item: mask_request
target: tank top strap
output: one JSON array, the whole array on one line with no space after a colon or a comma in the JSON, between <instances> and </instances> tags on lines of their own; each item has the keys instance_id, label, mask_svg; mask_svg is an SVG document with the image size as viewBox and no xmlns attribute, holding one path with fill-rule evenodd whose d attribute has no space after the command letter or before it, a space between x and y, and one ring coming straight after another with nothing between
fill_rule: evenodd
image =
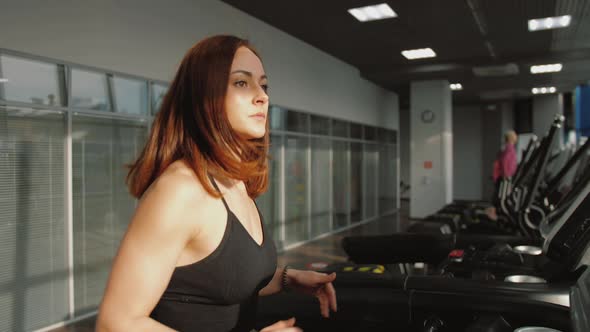
<instances>
[{"instance_id":1,"label":"tank top strap","mask_svg":"<svg viewBox=\"0 0 590 332\"><path fill-rule=\"evenodd\" d=\"M208 176L215 189L217 190L217 192L221 194L221 192L217 184L216 183L214 178L209 173ZM222 194L221 199L225 207L229 214L230 210L229 207Z\"/></svg>"}]
</instances>

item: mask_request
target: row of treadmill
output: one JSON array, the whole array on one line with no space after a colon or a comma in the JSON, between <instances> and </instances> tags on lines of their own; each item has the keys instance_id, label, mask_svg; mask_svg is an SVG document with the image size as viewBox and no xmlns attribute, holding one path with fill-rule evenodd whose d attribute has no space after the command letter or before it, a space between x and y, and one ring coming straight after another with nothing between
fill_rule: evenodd
<instances>
[{"instance_id":1,"label":"row of treadmill","mask_svg":"<svg viewBox=\"0 0 590 332\"><path fill-rule=\"evenodd\" d=\"M410 226L406 232L386 235L345 237L341 244L349 258L349 262L330 265L321 271L338 273L335 285L339 310L327 319L321 317L317 300L311 297L292 293L282 293L259 299L258 322L262 327L281 319L296 316L298 326L305 331L397 331L430 332L464 331L471 332L549 332L590 331L590 239L590 140L564 158L562 153L556 157L557 135L565 119L561 116L556 116L546 136L540 140L532 139L523 154L515 176L501 183L496 207L498 218L492 221L484 211L490 205L482 202L455 202L436 213Z\"/></svg>"}]
</instances>

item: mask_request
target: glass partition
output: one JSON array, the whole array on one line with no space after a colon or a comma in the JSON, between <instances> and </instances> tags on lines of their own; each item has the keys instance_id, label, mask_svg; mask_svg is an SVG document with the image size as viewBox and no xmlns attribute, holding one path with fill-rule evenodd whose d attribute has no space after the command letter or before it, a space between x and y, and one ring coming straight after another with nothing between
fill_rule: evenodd
<instances>
[{"instance_id":1,"label":"glass partition","mask_svg":"<svg viewBox=\"0 0 590 332\"><path fill-rule=\"evenodd\" d=\"M289 110L286 113L286 129L292 132L309 133L309 114L302 113Z\"/></svg>"},{"instance_id":2,"label":"glass partition","mask_svg":"<svg viewBox=\"0 0 590 332\"><path fill-rule=\"evenodd\" d=\"M381 215L393 212L397 207L397 176L396 153L396 145L387 145L383 144L379 146L379 172L378 170L379 178L378 184L379 196L379 214Z\"/></svg>"},{"instance_id":3,"label":"glass partition","mask_svg":"<svg viewBox=\"0 0 590 332\"><path fill-rule=\"evenodd\" d=\"M268 111L269 117L269 121L271 130L286 130L286 110L283 109L277 106L270 106Z\"/></svg>"},{"instance_id":4,"label":"glass partition","mask_svg":"<svg viewBox=\"0 0 590 332\"><path fill-rule=\"evenodd\" d=\"M362 189L363 183L362 173L363 151L363 144L356 142L351 143L350 180L350 202L351 222L354 223L362 221L363 202Z\"/></svg>"},{"instance_id":5,"label":"glass partition","mask_svg":"<svg viewBox=\"0 0 590 332\"><path fill-rule=\"evenodd\" d=\"M350 211L349 196L350 198L350 182L351 184L349 173L350 163L349 159L350 143L345 141L334 140L332 143L333 163L332 161L333 194L332 198L333 202L333 228L338 229L349 225Z\"/></svg>"},{"instance_id":6,"label":"glass partition","mask_svg":"<svg viewBox=\"0 0 590 332\"><path fill-rule=\"evenodd\" d=\"M376 134L377 128L370 126L366 126L365 124L364 129L364 139L368 141L375 141L377 138L377 132Z\"/></svg>"},{"instance_id":7,"label":"glass partition","mask_svg":"<svg viewBox=\"0 0 590 332\"><path fill-rule=\"evenodd\" d=\"M257 202L267 229L272 236L278 249L282 249L283 246L281 234L281 204L280 206L282 192L280 184L281 174L281 152L283 144L283 137L279 135L270 135L269 164L269 181L267 191L257 199Z\"/></svg>"},{"instance_id":8,"label":"glass partition","mask_svg":"<svg viewBox=\"0 0 590 332\"><path fill-rule=\"evenodd\" d=\"M362 139L363 137L363 126L359 124L353 123L351 123L350 126L350 137L353 138L358 139Z\"/></svg>"},{"instance_id":9,"label":"glass partition","mask_svg":"<svg viewBox=\"0 0 590 332\"><path fill-rule=\"evenodd\" d=\"M377 144L369 143L364 143L363 168L363 201L364 199L363 208L363 219L370 219L377 216L378 200L377 194L378 180L379 172Z\"/></svg>"},{"instance_id":10,"label":"glass partition","mask_svg":"<svg viewBox=\"0 0 590 332\"><path fill-rule=\"evenodd\" d=\"M289 245L298 242L307 240L309 237L309 215L308 182L309 171L308 168L308 138L287 135L285 147L285 213L285 245Z\"/></svg>"},{"instance_id":11,"label":"glass partition","mask_svg":"<svg viewBox=\"0 0 590 332\"><path fill-rule=\"evenodd\" d=\"M348 138L349 136L349 123L341 120L333 119L332 120L332 135L337 137Z\"/></svg>"},{"instance_id":12,"label":"glass partition","mask_svg":"<svg viewBox=\"0 0 590 332\"><path fill-rule=\"evenodd\" d=\"M330 190L331 186L331 174L332 166L330 162L330 154L331 142L329 138L311 138L311 151L312 155L311 166L311 237L314 238L331 230L331 194Z\"/></svg>"},{"instance_id":13,"label":"glass partition","mask_svg":"<svg viewBox=\"0 0 590 332\"><path fill-rule=\"evenodd\" d=\"M330 119L325 117L315 115L311 115L310 119L311 123L311 132L312 134L321 135L330 135Z\"/></svg>"}]
</instances>

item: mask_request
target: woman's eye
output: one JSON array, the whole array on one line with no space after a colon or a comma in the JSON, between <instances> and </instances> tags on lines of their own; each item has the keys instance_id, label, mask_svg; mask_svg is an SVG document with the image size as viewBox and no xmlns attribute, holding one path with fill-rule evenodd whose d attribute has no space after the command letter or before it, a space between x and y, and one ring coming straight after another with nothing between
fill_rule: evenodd
<instances>
[{"instance_id":1,"label":"woman's eye","mask_svg":"<svg viewBox=\"0 0 590 332\"><path fill-rule=\"evenodd\" d=\"M268 92L269 88L269 86L265 84L266 85L261 85L264 91L267 92Z\"/></svg>"},{"instance_id":2,"label":"woman's eye","mask_svg":"<svg viewBox=\"0 0 590 332\"><path fill-rule=\"evenodd\" d=\"M245 81L237 81L236 83L235 81L235 86L240 87L245 87L247 86L247 82Z\"/></svg>"}]
</instances>

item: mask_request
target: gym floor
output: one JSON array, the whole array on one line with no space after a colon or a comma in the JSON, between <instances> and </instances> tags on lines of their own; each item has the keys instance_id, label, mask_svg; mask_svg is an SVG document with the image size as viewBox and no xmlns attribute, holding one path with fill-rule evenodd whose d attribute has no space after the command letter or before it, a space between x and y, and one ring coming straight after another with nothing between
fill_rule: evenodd
<instances>
[{"instance_id":1,"label":"gym floor","mask_svg":"<svg viewBox=\"0 0 590 332\"><path fill-rule=\"evenodd\" d=\"M371 235L386 234L395 232L396 219L400 224L400 229L405 229L409 222L408 214L409 210L408 201L402 201L400 210L398 213L383 217L329 236L324 237L310 242L283 253L279 255L278 262L279 267L287 264L295 268L305 268L309 263L318 262L328 263L345 262L346 256L340 245L342 238L351 235ZM96 316L88 319L63 327L52 330L51 332L90 332L94 331L95 320Z\"/></svg>"}]
</instances>

